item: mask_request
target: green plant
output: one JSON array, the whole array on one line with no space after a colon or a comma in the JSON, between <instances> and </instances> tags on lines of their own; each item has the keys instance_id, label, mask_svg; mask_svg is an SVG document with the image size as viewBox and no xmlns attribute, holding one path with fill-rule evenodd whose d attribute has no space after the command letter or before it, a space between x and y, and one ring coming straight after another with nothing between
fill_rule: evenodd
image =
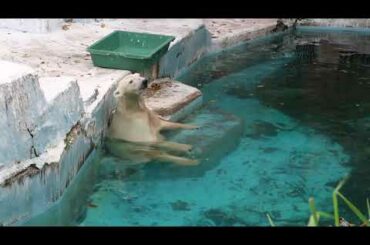
<instances>
[{"instance_id":1,"label":"green plant","mask_svg":"<svg viewBox=\"0 0 370 245\"><path fill-rule=\"evenodd\" d=\"M320 217L326 218L330 220L334 220L334 226L341 226L340 220L338 196L342 200L357 217L362 223L361 227L362 226L369 226L370 220L370 203L368 197L366 200L368 213L367 217L351 202L343 195L340 191L343 186L348 178L346 178L339 182L332 195L333 207L333 215L326 212L318 211L315 206L314 198L309 198L309 205L311 213L307 226L319 226ZM268 219L271 226L275 226L269 214L267 214Z\"/></svg>"},{"instance_id":2,"label":"green plant","mask_svg":"<svg viewBox=\"0 0 370 245\"><path fill-rule=\"evenodd\" d=\"M275 225L271 218L269 214L266 214L266 215L271 226L275 226Z\"/></svg>"}]
</instances>

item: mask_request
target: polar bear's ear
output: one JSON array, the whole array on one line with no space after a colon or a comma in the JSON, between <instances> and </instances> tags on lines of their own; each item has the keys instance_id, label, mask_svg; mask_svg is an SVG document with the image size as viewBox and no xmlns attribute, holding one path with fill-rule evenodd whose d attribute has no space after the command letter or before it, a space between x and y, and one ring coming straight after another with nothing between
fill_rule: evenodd
<instances>
[{"instance_id":1,"label":"polar bear's ear","mask_svg":"<svg viewBox=\"0 0 370 245\"><path fill-rule=\"evenodd\" d=\"M119 82L119 84L122 83L126 82L127 84L127 81L131 80L133 75L134 74L129 74L131 75L128 75L122 78Z\"/></svg>"}]
</instances>

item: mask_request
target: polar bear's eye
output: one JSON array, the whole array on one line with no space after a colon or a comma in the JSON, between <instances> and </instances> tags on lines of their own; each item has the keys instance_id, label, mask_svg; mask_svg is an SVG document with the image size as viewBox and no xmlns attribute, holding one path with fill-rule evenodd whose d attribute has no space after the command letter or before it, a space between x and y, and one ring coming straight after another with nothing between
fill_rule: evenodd
<instances>
[{"instance_id":1,"label":"polar bear's eye","mask_svg":"<svg viewBox=\"0 0 370 245\"><path fill-rule=\"evenodd\" d=\"M128 83L131 84L132 84L133 80L132 80Z\"/></svg>"}]
</instances>

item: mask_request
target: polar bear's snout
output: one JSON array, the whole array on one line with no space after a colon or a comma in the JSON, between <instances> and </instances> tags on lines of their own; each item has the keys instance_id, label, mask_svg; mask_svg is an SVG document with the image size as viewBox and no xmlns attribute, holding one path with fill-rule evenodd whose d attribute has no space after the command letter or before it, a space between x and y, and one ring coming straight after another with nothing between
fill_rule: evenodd
<instances>
[{"instance_id":1,"label":"polar bear's snout","mask_svg":"<svg viewBox=\"0 0 370 245\"><path fill-rule=\"evenodd\" d=\"M147 88L148 86L148 80L146 79L145 78L142 82L140 89L142 89L142 90Z\"/></svg>"}]
</instances>

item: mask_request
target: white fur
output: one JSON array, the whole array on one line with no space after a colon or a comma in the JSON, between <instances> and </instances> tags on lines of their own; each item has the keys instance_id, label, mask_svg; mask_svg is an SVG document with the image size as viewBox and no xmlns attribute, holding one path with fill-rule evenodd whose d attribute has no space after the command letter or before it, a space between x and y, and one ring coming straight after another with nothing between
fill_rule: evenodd
<instances>
[{"instance_id":1,"label":"white fur","mask_svg":"<svg viewBox=\"0 0 370 245\"><path fill-rule=\"evenodd\" d=\"M164 137L159 133L163 129L173 129L180 128L189 129L198 128L195 126L171 122L163 120L155 113L150 110L146 107L141 95L145 88L145 83L146 79L139 74L135 73L125 77L119 82L114 94L118 101L117 109L113 115L108 134L108 138L116 143L107 144L110 150L115 152L115 154L127 158L131 158L141 162L146 162L154 159L172 162L184 165L193 165L198 163L198 161L170 155L163 150L186 152L190 150L192 146L178 143L164 141ZM135 144L128 144L133 141Z\"/></svg>"}]
</instances>

